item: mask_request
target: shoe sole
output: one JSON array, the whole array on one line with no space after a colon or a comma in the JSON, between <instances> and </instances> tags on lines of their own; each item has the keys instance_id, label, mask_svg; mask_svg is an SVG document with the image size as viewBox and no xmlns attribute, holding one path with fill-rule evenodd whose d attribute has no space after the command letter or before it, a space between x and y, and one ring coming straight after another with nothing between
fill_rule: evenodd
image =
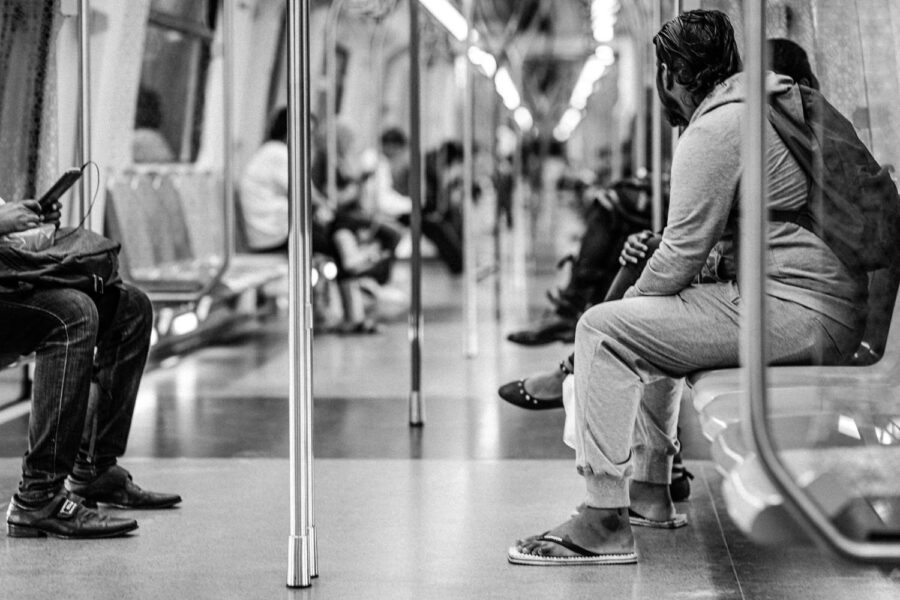
<instances>
[{"instance_id":1,"label":"shoe sole","mask_svg":"<svg viewBox=\"0 0 900 600\"><path fill-rule=\"evenodd\" d=\"M7 533L8 537L17 538L34 538L53 537L61 539L99 539L117 537L124 535L138 529L138 524L136 523L132 526L112 531L88 535L66 535L55 532L49 532L35 527L15 524L7 523Z\"/></svg>"},{"instance_id":2,"label":"shoe sole","mask_svg":"<svg viewBox=\"0 0 900 600\"><path fill-rule=\"evenodd\" d=\"M163 504L143 506L133 506L109 502L97 501L90 501L86 500L82 502L86 508L96 509L100 507L128 510L148 510L167 509L175 507L182 501L180 500Z\"/></svg>"}]
</instances>

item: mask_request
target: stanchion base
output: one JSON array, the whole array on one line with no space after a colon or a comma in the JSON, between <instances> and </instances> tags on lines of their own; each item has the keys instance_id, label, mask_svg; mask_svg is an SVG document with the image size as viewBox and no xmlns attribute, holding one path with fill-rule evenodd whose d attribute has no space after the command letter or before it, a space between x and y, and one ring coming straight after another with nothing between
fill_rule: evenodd
<instances>
[{"instance_id":1,"label":"stanchion base","mask_svg":"<svg viewBox=\"0 0 900 600\"><path fill-rule=\"evenodd\" d=\"M293 588L305 588L311 586L311 573L310 566L311 562L310 547L310 540L308 535L302 536L289 536L289 558L287 582L287 586Z\"/></svg>"},{"instance_id":2,"label":"stanchion base","mask_svg":"<svg viewBox=\"0 0 900 600\"><path fill-rule=\"evenodd\" d=\"M318 561L317 542L316 529L314 524L307 529L310 549L310 574L311 578L318 578Z\"/></svg>"},{"instance_id":3,"label":"stanchion base","mask_svg":"<svg viewBox=\"0 0 900 600\"><path fill-rule=\"evenodd\" d=\"M424 426L424 406L420 391L411 391L409 399L409 423L411 427L420 427Z\"/></svg>"}]
</instances>

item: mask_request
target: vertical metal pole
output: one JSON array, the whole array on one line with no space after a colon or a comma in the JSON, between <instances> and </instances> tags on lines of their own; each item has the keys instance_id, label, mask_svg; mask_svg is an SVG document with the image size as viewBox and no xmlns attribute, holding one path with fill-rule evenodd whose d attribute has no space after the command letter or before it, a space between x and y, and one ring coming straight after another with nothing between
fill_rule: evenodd
<instances>
[{"instance_id":1,"label":"vertical metal pole","mask_svg":"<svg viewBox=\"0 0 900 600\"><path fill-rule=\"evenodd\" d=\"M420 48L418 0L409 0L409 46L410 80L410 195L412 206L410 225L412 250L411 259L411 297L409 317L409 330L411 365L409 408L409 425L424 426L425 414L424 402L421 391L421 333L423 329L423 323L421 303L421 241L423 168L421 152L420 60L419 55Z\"/></svg>"},{"instance_id":2,"label":"vertical metal pole","mask_svg":"<svg viewBox=\"0 0 900 600\"><path fill-rule=\"evenodd\" d=\"M463 4L464 16L469 27L465 47L465 78L463 112L463 149L464 153L463 196L463 233L464 267L463 284L464 294L465 342L465 356L469 359L478 355L477 292L477 275L476 237L474 229L474 201L472 193L474 169L473 150L474 92L472 65L468 58L468 52L474 43L473 29L474 0L464 0Z\"/></svg>"},{"instance_id":3,"label":"vertical metal pole","mask_svg":"<svg viewBox=\"0 0 900 600\"><path fill-rule=\"evenodd\" d=\"M651 180L652 188L652 228L655 233L662 232L664 217L662 179L662 110L659 102L651 102L649 108L652 112L651 126L652 144L651 150L652 154ZM653 0L652 9L652 21L653 33L661 25L662 13L661 0ZM651 66L655 64L655 55L651 44L648 48Z\"/></svg>"},{"instance_id":4,"label":"vertical metal pole","mask_svg":"<svg viewBox=\"0 0 900 600\"><path fill-rule=\"evenodd\" d=\"M765 203L759 200L766 198L765 155L766 110L765 79L766 62L765 51L765 0L747 0L744 5L746 61L744 70L747 90L745 127L742 163L742 195L740 207L741 213L740 284L743 309L741 328L742 356L744 387L750 401L742 402L742 422L745 427L746 440L754 439L751 426L752 418L751 404L758 398L764 407L766 396L766 346L767 330L765 285L766 221Z\"/></svg>"},{"instance_id":5,"label":"vertical metal pole","mask_svg":"<svg viewBox=\"0 0 900 600\"><path fill-rule=\"evenodd\" d=\"M336 104L337 96L337 42L336 38L337 28L344 0L334 0L329 10L326 21L326 38L327 42L325 46L326 60L326 134L326 188L328 201L333 204L337 202L337 108Z\"/></svg>"},{"instance_id":6,"label":"vertical metal pole","mask_svg":"<svg viewBox=\"0 0 900 600\"><path fill-rule=\"evenodd\" d=\"M234 164L233 135L234 91L234 33L235 11L234 0L223 0L223 132L224 146L223 150L224 194L224 237L225 243L223 256L226 269L234 252L235 229Z\"/></svg>"},{"instance_id":7,"label":"vertical metal pole","mask_svg":"<svg viewBox=\"0 0 900 600\"><path fill-rule=\"evenodd\" d=\"M80 92L80 133L81 137L80 152L80 162L84 164L92 159L92 151L91 142L92 138L91 101L91 67L90 34L91 13L90 0L80 0L79 13L79 48L80 70L79 76ZM78 209L78 222L83 223L87 229L91 229L91 222L90 217L87 213L91 195L93 174L91 169L85 169L80 184L80 195Z\"/></svg>"},{"instance_id":8,"label":"vertical metal pole","mask_svg":"<svg viewBox=\"0 0 900 600\"><path fill-rule=\"evenodd\" d=\"M312 362L311 251L311 219L309 165L310 70L309 65L309 0L287 2L288 44L289 184L290 222L289 247L289 350L290 504L291 508L287 586L292 587L309 587L316 572L316 555L315 532L312 522L312 454L311 450L312 416Z\"/></svg>"}]
</instances>

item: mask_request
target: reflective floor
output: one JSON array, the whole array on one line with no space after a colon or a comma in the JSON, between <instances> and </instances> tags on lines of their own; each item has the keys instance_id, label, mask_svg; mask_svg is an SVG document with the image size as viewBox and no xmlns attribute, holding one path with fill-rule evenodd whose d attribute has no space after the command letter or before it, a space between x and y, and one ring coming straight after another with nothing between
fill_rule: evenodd
<instances>
[{"instance_id":1,"label":"reflective floor","mask_svg":"<svg viewBox=\"0 0 900 600\"><path fill-rule=\"evenodd\" d=\"M525 288L505 275L500 281L500 302L491 277L480 284L478 356L463 357L462 282L447 275L438 264L427 263L425 275L425 326L423 375L427 422L423 428L408 427L409 354L406 322L401 316L387 323L380 335L359 337L317 336L315 340L315 495L320 577L306 590L286 589L288 524L287 319L283 315L246 325L210 347L154 365L145 376L125 464L143 487L180 492L185 500L181 509L136 513L141 528L129 538L101 541L23 540L0 537L0 598L368 598L651 598L894 599L900 597L900 582L875 569L849 565L810 546L756 547L729 520L720 491L721 485L686 398L681 417L687 466L695 473L692 498L680 508L689 514L690 526L676 531L636 530L641 562L636 566L552 568L518 567L506 563L506 549L517 537L538 533L564 520L582 496L581 483L561 439L562 411L526 412L499 401L495 388L508 380L553 367L569 350L565 345L522 349L504 340L506 332L541 311L543 292L557 274L531 268ZM15 491L28 416L0 410L0 498ZM0 380L4 400L15 395L15 373L6 371ZM399 284L409 275L401 264Z\"/></svg>"}]
</instances>

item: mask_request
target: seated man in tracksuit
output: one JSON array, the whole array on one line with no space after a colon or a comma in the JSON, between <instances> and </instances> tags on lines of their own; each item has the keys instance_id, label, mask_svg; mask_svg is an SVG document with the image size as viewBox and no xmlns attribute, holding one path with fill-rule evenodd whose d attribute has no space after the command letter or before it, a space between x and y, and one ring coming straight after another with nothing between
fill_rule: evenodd
<instances>
[{"instance_id":1,"label":"seated man in tracksuit","mask_svg":"<svg viewBox=\"0 0 900 600\"><path fill-rule=\"evenodd\" d=\"M508 550L509 561L519 564L617 564L637 562L632 525L673 528L686 524L686 516L677 514L668 489L673 458L678 449L676 434L683 377L696 370L738 366L741 294L737 284L733 210L740 202L742 123L745 113L745 82L731 24L722 12L698 10L682 14L666 23L654 39L657 62L656 88L670 124L686 126L673 157L668 221L659 247L623 300L598 304L581 316L576 333L575 407L576 465L586 484L586 500L572 519L539 535L520 540ZM777 221L768 224L767 285L769 312L769 359L774 364L837 364L847 359L859 345L866 319L867 273L849 269L822 239L795 222ZM804 172L771 126L767 124L767 195L763 200L771 211L798 212L806 206L808 187ZM798 91L789 78L771 74L766 85L782 109L797 120L803 119Z\"/></svg>"},{"instance_id":2,"label":"seated man in tracksuit","mask_svg":"<svg viewBox=\"0 0 900 600\"><path fill-rule=\"evenodd\" d=\"M148 492L133 483L130 473L116 463L125 452L138 390L148 352L152 325L152 307L145 293L125 283L94 296L70 288L25 286L21 289L0 288L0 355L36 355L33 395L28 431L28 446L22 462L22 478L6 512L9 537L33 537L96 538L122 535L138 527L134 519L116 517L96 511L98 503L124 508L168 508L182 501L179 495ZM37 201L27 200L0 205L0 236L60 221L59 203L43 214Z\"/></svg>"}]
</instances>

